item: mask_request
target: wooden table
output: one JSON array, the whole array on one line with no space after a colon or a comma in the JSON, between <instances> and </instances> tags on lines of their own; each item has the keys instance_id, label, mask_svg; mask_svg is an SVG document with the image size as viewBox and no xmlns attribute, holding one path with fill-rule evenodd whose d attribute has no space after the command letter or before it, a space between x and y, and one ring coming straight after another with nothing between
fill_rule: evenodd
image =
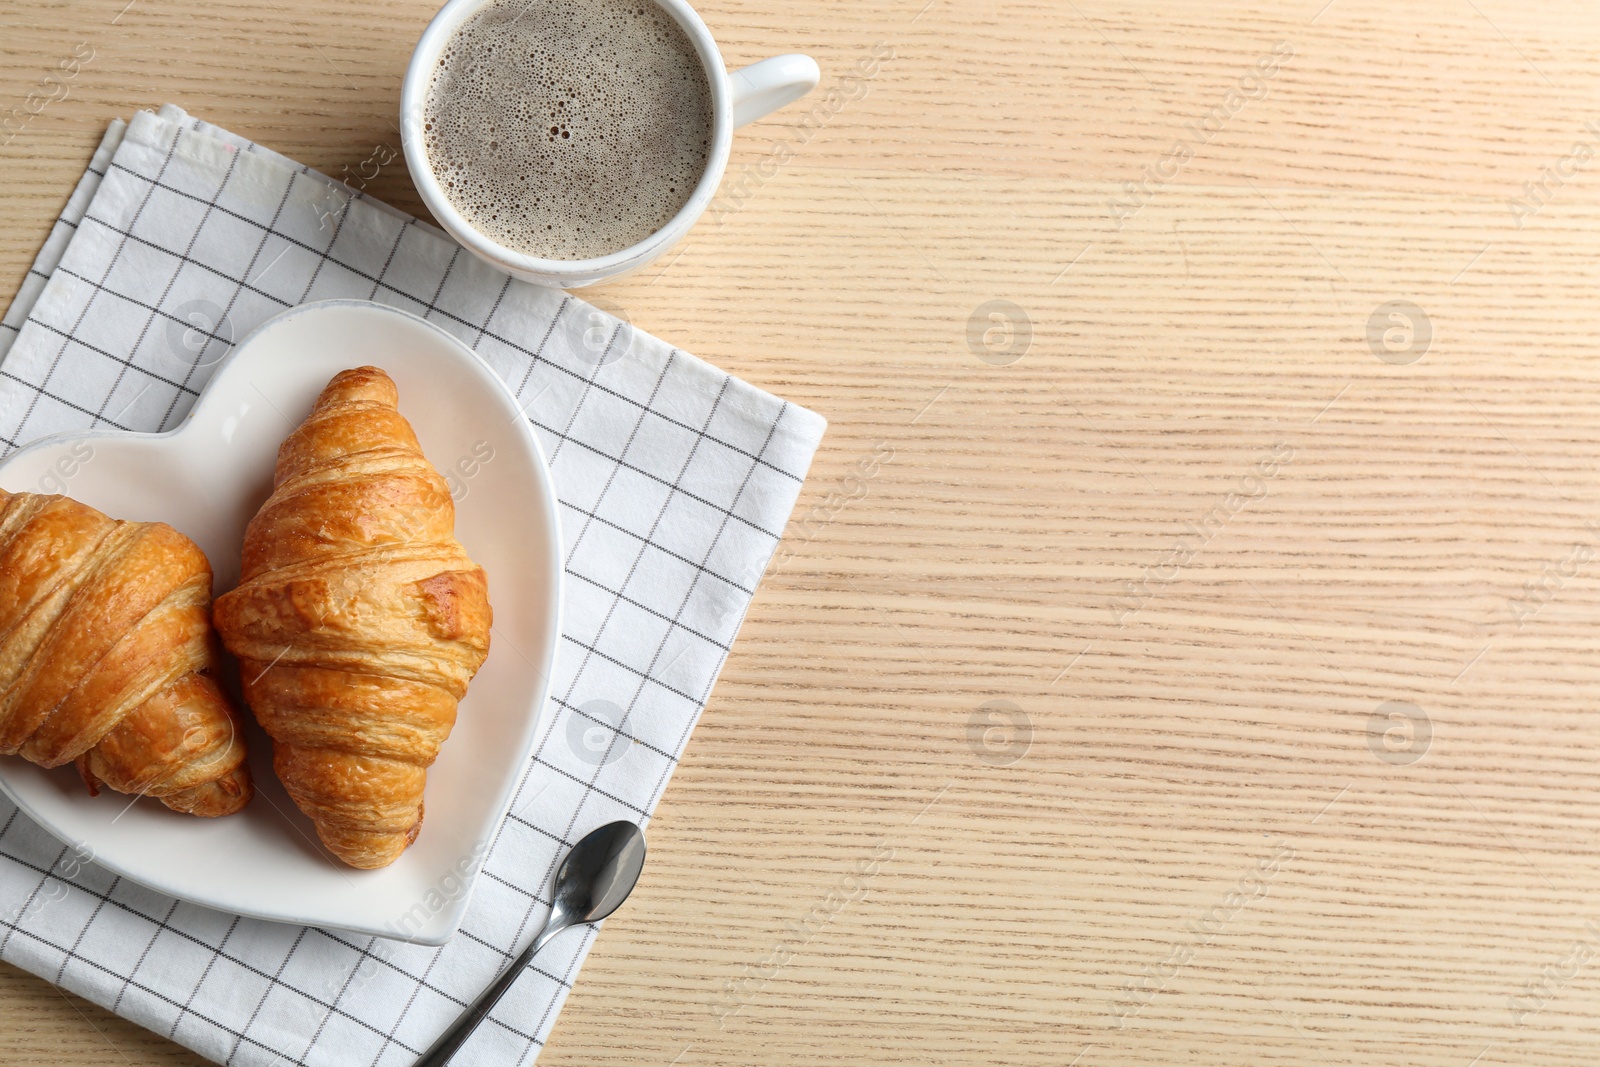
<instances>
[{"instance_id":1,"label":"wooden table","mask_svg":"<svg viewBox=\"0 0 1600 1067\"><path fill-rule=\"evenodd\" d=\"M652 860L635 900L608 925L540 1061L548 1065L930 1064L1582 1064L1600 1060L1600 649L1600 361L1600 16L1577 0L1106 2L1102 0L705 0L699 7L733 65L791 48L816 55L834 91L802 134L790 109L741 136L721 205L662 267L599 293L637 324L833 420L785 542L653 827ZM69 90L0 150L0 290L14 290L109 117L169 101L335 175L392 145L401 71L433 4L422 0L13 0L0 8L0 111L15 105L79 45L94 52ZM0 967L0 1064L198 1064L194 1056L14 969ZM367 190L412 211L419 206L400 161Z\"/></svg>"}]
</instances>

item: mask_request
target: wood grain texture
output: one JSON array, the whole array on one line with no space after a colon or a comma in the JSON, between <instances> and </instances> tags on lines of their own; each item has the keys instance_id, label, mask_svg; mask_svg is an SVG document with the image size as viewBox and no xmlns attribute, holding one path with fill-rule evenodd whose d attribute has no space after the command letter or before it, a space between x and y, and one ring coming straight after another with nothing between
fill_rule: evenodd
<instances>
[{"instance_id":1,"label":"wood grain texture","mask_svg":"<svg viewBox=\"0 0 1600 1067\"><path fill-rule=\"evenodd\" d=\"M707 0L699 6L734 66L785 49L811 52L846 99L807 137L785 111L740 137L721 206L658 268L597 294L640 325L833 421L785 542L652 828L652 858L638 896L607 926L539 1062L547 1065L949 1064L1592 1065L1600 1051L1600 739L1593 699L1600 686L1600 361L1600 158L1600 105L1600 16L1582 2L1126 0ZM0 9L0 106L10 107L81 40L97 57L0 155L0 289L14 289L109 117L169 101L333 174L390 143L405 57L434 5L343 0L16 0ZM0 967L0 1064L190 1064L195 1057L28 976ZM1398 299L1425 311L1432 340L1394 353L1370 340L1375 311ZM988 300L1012 301L1032 332L1022 357L1005 365L1006 321L968 320ZM368 190L411 211L419 205L399 162ZM894 51L864 83L840 81L879 46ZM1426 716L1429 738L1386 716L1394 700ZM1275 53L1273 76L1245 80Z\"/></svg>"}]
</instances>

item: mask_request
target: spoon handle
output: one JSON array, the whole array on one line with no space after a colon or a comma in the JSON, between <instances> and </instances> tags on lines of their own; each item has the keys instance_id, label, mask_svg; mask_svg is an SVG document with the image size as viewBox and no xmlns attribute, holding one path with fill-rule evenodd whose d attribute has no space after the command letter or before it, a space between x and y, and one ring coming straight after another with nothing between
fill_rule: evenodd
<instances>
[{"instance_id":1,"label":"spoon handle","mask_svg":"<svg viewBox=\"0 0 1600 1067\"><path fill-rule=\"evenodd\" d=\"M557 933L566 928L566 924L552 923L499 975L418 1060L415 1067L446 1067L450 1060L492 1010L503 995L514 983L538 951Z\"/></svg>"}]
</instances>

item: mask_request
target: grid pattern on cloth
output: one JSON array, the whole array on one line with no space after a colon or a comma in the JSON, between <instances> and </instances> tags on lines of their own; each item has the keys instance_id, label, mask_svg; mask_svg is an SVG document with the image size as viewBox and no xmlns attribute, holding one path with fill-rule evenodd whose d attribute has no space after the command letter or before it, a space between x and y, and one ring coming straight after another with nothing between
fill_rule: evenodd
<instances>
[{"instance_id":1,"label":"grid pattern on cloth","mask_svg":"<svg viewBox=\"0 0 1600 1067\"><path fill-rule=\"evenodd\" d=\"M586 831L618 818L648 820L692 731L794 503L826 424L818 415L780 400L567 295L514 281L465 253L437 230L302 166L170 107L111 126L0 328L0 445L7 452L47 433L94 428L163 431L179 424L231 342L283 309L317 299L359 297L393 305L426 317L472 347L515 393L549 456L560 506L567 590L547 727L487 858L460 932L442 949L240 918L165 897L94 866L0 799L0 956L222 1063L244 1065L407 1065L535 932L549 908L542 896L561 853ZM462 1052L463 1061L496 1067L533 1061L595 936L588 930L554 941Z\"/></svg>"}]
</instances>

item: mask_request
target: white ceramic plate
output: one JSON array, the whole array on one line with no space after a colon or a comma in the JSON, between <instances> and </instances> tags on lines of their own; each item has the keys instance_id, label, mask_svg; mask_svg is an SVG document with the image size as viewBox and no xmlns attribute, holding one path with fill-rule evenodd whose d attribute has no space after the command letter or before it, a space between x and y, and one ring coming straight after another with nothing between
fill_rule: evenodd
<instances>
[{"instance_id":1,"label":"white ceramic plate","mask_svg":"<svg viewBox=\"0 0 1600 1067\"><path fill-rule=\"evenodd\" d=\"M448 479L457 498L456 535L488 575L494 619L490 654L460 707L457 724L427 778L425 823L416 842L391 867L357 871L333 859L283 791L271 768L269 739L251 722L247 738L257 795L243 812L213 821L175 813L150 798L134 801L109 789L90 799L72 766L46 771L15 757L0 758L0 787L28 814L64 842L85 846L104 867L161 892L209 907L272 920L441 944L456 930L488 844L500 824L534 743L559 633L561 556L553 486L540 446L511 392L470 350L433 325L397 309L359 301L331 301L294 308L263 325L227 356L183 424L167 434L86 433L48 437L16 453L0 466L0 486L12 491L62 491L117 518L167 522L195 540L213 563L217 595L236 585L244 527L269 493L279 443L305 418L322 387L341 369L369 364L388 371L427 457Z\"/></svg>"}]
</instances>

